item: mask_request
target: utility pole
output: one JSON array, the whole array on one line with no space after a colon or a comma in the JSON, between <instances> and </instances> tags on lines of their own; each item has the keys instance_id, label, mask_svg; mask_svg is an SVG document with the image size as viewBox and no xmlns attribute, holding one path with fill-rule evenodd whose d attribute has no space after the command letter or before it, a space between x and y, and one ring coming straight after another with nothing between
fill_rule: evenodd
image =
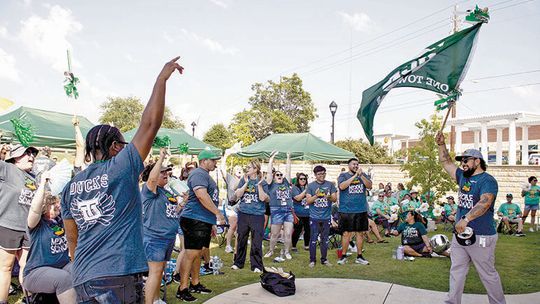
<instances>
[{"instance_id":1,"label":"utility pole","mask_svg":"<svg viewBox=\"0 0 540 304\"><path fill-rule=\"evenodd\" d=\"M452 30L452 35L460 30L460 20L458 16L457 5L454 5L454 9L452 19L451 18L453 27ZM455 147L455 143L456 133L455 126L451 125L450 138L450 151L454 153ZM452 107L451 108L451 118L456 118L457 114L456 110L457 108L457 104ZM457 151L460 152L462 151Z\"/></svg>"}]
</instances>

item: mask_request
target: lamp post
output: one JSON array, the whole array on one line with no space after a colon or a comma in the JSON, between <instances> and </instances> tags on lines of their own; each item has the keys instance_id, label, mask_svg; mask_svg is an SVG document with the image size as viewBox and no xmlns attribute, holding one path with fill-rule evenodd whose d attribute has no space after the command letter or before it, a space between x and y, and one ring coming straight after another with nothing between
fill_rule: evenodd
<instances>
[{"instance_id":1,"label":"lamp post","mask_svg":"<svg viewBox=\"0 0 540 304\"><path fill-rule=\"evenodd\" d=\"M195 121L194 120L191 124L192 128L192 136L194 137L195 128L197 125Z\"/></svg>"},{"instance_id":2,"label":"lamp post","mask_svg":"<svg viewBox=\"0 0 540 304\"><path fill-rule=\"evenodd\" d=\"M332 101L329 106L330 111L332 115L332 119L331 134L331 143L334 144L334 126L335 114L337 110L338 106L336 102L335 104L335 101Z\"/></svg>"}]
</instances>

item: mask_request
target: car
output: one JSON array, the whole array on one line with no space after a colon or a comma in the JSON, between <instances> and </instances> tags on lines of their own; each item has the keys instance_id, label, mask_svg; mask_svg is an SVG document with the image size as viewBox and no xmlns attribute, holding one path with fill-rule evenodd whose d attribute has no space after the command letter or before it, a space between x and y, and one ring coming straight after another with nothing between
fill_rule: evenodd
<instances>
[{"instance_id":1,"label":"car","mask_svg":"<svg viewBox=\"0 0 540 304\"><path fill-rule=\"evenodd\" d=\"M488 164L495 164L496 162L496 154L492 154L488 155ZM502 156L502 162L503 164L508 163L508 160L506 156Z\"/></svg>"},{"instance_id":2,"label":"car","mask_svg":"<svg viewBox=\"0 0 540 304\"><path fill-rule=\"evenodd\" d=\"M529 159L528 161L529 165L540 165L540 154L538 153L534 153L529 155Z\"/></svg>"}]
</instances>

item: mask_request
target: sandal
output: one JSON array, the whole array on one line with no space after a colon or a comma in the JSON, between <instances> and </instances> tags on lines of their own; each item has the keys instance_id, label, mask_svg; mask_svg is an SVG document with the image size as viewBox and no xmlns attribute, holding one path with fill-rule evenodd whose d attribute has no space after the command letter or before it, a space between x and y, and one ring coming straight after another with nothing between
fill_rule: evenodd
<instances>
[{"instance_id":1,"label":"sandal","mask_svg":"<svg viewBox=\"0 0 540 304\"><path fill-rule=\"evenodd\" d=\"M367 240L367 243L371 243L370 244L375 242L372 240Z\"/></svg>"},{"instance_id":2,"label":"sandal","mask_svg":"<svg viewBox=\"0 0 540 304\"><path fill-rule=\"evenodd\" d=\"M387 243L389 242L383 239L376 242L379 243Z\"/></svg>"}]
</instances>

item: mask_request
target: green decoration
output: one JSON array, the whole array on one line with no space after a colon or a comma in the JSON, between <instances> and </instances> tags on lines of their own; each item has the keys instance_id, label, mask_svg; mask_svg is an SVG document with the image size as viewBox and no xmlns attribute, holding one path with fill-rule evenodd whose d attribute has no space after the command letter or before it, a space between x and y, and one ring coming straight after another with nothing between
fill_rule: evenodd
<instances>
[{"instance_id":1,"label":"green decoration","mask_svg":"<svg viewBox=\"0 0 540 304\"><path fill-rule=\"evenodd\" d=\"M71 68L71 58L69 50L67 50L68 70L69 71L64 72L64 76L66 77L64 81L64 89L66 93L67 96L76 99L80 96L79 95L78 90L76 86L79 82L79 79L76 77L74 75Z\"/></svg>"},{"instance_id":2,"label":"green decoration","mask_svg":"<svg viewBox=\"0 0 540 304\"><path fill-rule=\"evenodd\" d=\"M15 134L19 142L25 147L29 147L34 138L34 131L31 125L23 119L21 118L14 118L9 121L12 123Z\"/></svg>"},{"instance_id":3,"label":"green decoration","mask_svg":"<svg viewBox=\"0 0 540 304\"><path fill-rule=\"evenodd\" d=\"M434 102L434 106L436 106L436 110L439 111L443 110L447 108L452 105L452 103L456 102L458 98L461 95L460 91L456 90L452 92L447 96L448 97L442 98ZM443 97L440 95L439 95L439 96Z\"/></svg>"},{"instance_id":4,"label":"green decoration","mask_svg":"<svg viewBox=\"0 0 540 304\"><path fill-rule=\"evenodd\" d=\"M470 12L470 14L465 17L465 21L471 23L488 23L490 18L489 14L488 9L487 7L482 9L480 9L477 4L474 10Z\"/></svg>"},{"instance_id":5,"label":"green decoration","mask_svg":"<svg viewBox=\"0 0 540 304\"><path fill-rule=\"evenodd\" d=\"M188 143L183 143L178 146L178 151L179 149L180 154L187 154L189 149L189 147Z\"/></svg>"},{"instance_id":6,"label":"green decoration","mask_svg":"<svg viewBox=\"0 0 540 304\"><path fill-rule=\"evenodd\" d=\"M166 136L162 137L156 136L154 139L153 145L151 146L158 148L169 147L171 143L171 140L169 136Z\"/></svg>"}]
</instances>

